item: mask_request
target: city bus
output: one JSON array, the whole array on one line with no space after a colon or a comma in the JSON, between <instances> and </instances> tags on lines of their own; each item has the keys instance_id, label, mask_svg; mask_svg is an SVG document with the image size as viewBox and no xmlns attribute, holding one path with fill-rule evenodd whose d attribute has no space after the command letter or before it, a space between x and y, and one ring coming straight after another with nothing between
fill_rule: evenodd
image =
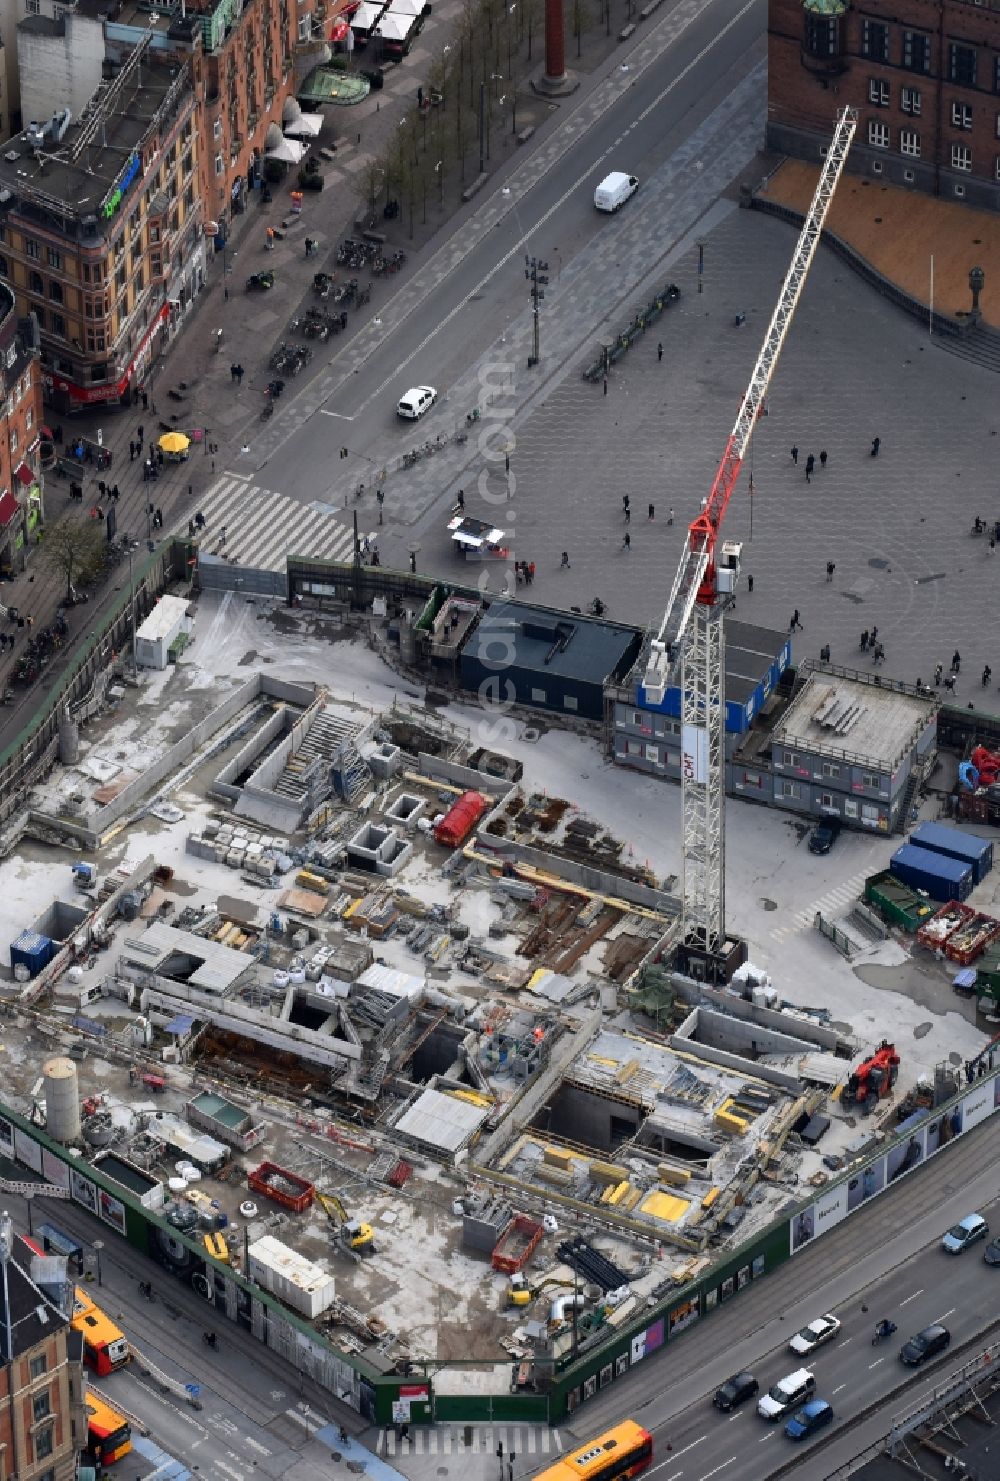
<instances>
[{"instance_id":1,"label":"city bus","mask_svg":"<svg viewBox=\"0 0 1000 1481\"><path fill-rule=\"evenodd\" d=\"M128 1363L131 1355L128 1340L122 1332L80 1286L75 1286L71 1327L82 1334L84 1345L84 1361L97 1375L104 1376ZM22 1234L20 1240L34 1255L42 1256L46 1253L35 1240Z\"/></svg>"},{"instance_id":2,"label":"city bus","mask_svg":"<svg viewBox=\"0 0 1000 1481\"><path fill-rule=\"evenodd\" d=\"M111 1465L131 1451L131 1429L126 1417L109 1405L92 1390L88 1390L85 1396L85 1403L88 1419L88 1452L93 1462L103 1467Z\"/></svg>"},{"instance_id":3,"label":"city bus","mask_svg":"<svg viewBox=\"0 0 1000 1481\"><path fill-rule=\"evenodd\" d=\"M637 1475L650 1465L653 1452L652 1435L630 1419L614 1426L580 1448L564 1455L553 1465L538 1473L533 1481L624 1481Z\"/></svg>"},{"instance_id":4,"label":"city bus","mask_svg":"<svg viewBox=\"0 0 1000 1481\"><path fill-rule=\"evenodd\" d=\"M75 1290L73 1313L71 1320L71 1327L82 1334L84 1345L84 1361L98 1376L104 1376L128 1363L131 1355L127 1338L109 1317L91 1299L85 1290L78 1286Z\"/></svg>"}]
</instances>

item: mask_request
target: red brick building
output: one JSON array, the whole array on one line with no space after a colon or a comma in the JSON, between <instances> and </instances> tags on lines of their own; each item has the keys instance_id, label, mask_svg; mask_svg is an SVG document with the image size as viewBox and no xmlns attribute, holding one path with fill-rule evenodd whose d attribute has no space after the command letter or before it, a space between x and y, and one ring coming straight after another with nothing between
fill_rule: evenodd
<instances>
[{"instance_id":1,"label":"red brick building","mask_svg":"<svg viewBox=\"0 0 1000 1481\"><path fill-rule=\"evenodd\" d=\"M28 547L36 539L43 516L43 478L40 465L42 414L42 380L40 356L34 342L35 330L30 321L18 317L14 295L6 286L0 283L0 576L12 576L24 569Z\"/></svg>"},{"instance_id":2,"label":"red brick building","mask_svg":"<svg viewBox=\"0 0 1000 1481\"><path fill-rule=\"evenodd\" d=\"M768 33L769 73L767 140L771 150L818 161L830 138L837 110L849 103L859 110L859 124L848 165L852 170L897 185L988 208L1000 209L1000 0L784 0L769 0Z\"/></svg>"}]
</instances>

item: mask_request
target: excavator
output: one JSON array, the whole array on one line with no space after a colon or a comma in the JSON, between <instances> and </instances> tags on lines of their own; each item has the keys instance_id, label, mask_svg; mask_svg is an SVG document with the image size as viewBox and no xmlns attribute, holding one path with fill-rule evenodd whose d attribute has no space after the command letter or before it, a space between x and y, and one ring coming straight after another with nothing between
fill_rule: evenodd
<instances>
[{"instance_id":1,"label":"excavator","mask_svg":"<svg viewBox=\"0 0 1000 1481\"><path fill-rule=\"evenodd\" d=\"M369 1255L375 1253L374 1235L371 1225L349 1217L342 1201L339 1197L317 1191L317 1200L321 1204L336 1232L339 1243L345 1248L358 1255Z\"/></svg>"},{"instance_id":2,"label":"excavator","mask_svg":"<svg viewBox=\"0 0 1000 1481\"><path fill-rule=\"evenodd\" d=\"M870 1113L878 1102L890 1094L896 1083L900 1058L892 1043L884 1039L871 1057L863 1061L849 1076L844 1086L841 1097L842 1106L855 1106L866 1114Z\"/></svg>"}]
</instances>

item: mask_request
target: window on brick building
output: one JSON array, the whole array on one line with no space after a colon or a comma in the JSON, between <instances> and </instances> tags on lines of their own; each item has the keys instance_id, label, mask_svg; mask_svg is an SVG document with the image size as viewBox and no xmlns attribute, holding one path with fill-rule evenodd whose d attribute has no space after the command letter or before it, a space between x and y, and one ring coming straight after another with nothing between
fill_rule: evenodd
<instances>
[{"instance_id":1,"label":"window on brick building","mask_svg":"<svg viewBox=\"0 0 1000 1481\"><path fill-rule=\"evenodd\" d=\"M951 146L951 165L953 169L968 172L972 170L972 152L970 146L956 144Z\"/></svg>"},{"instance_id":2,"label":"window on brick building","mask_svg":"<svg viewBox=\"0 0 1000 1481\"><path fill-rule=\"evenodd\" d=\"M908 70L925 74L930 73L930 36L919 32L906 30L903 34L903 66Z\"/></svg>"},{"instance_id":3,"label":"window on brick building","mask_svg":"<svg viewBox=\"0 0 1000 1481\"><path fill-rule=\"evenodd\" d=\"M29 274L29 291L36 293L44 293L44 286L41 274L36 271L31 271Z\"/></svg>"},{"instance_id":4,"label":"window on brick building","mask_svg":"<svg viewBox=\"0 0 1000 1481\"><path fill-rule=\"evenodd\" d=\"M222 154L216 154L215 159L215 172L216 176L221 176L225 171L224 158Z\"/></svg>"},{"instance_id":5,"label":"window on brick building","mask_svg":"<svg viewBox=\"0 0 1000 1481\"><path fill-rule=\"evenodd\" d=\"M888 107L890 102L890 84L886 81L874 78L869 80L869 102L879 107Z\"/></svg>"},{"instance_id":6,"label":"window on brick building","mask_svg":"<svg viewBox=\"0 0 1000 1481\"><path fill-rule=\"evenodd\" d=\"M973 121L973 113L972 106L961 102L953 101L951 105L951 122L953 127L971 132Z\"/></svg>"},{"instance_id":7,"label":"window on brick building","mask_svg":"<svg viewBox=\"0 0 1000 1481\"><path fill-rule=\"evenodd\" d=\"M32 1381L44 1375L47 1370L47 1357L43 1354L31 1358L29 1366L29 1373Z\"/></svg>"},{"instance_id":8,"label":"window on brick building","mask_svg":"<svg viewBox=\"0 0 1000 1481\"><path fill-rule=\"evenodd\" d=\"M24 247L26 256L30 259L34 260L38 260L40 255L38 242L33 239L25 238Z\"/></svg>"},{"instance_id":9,"label":"window on brick building","mask_svg":"<svg viewBox=\"0 0 1000 1481\"><path fill-rule=\"evenodd\" d=\"M51 327L54 334L60 337L66 338L66 323L63 315L59 313L53 312L51 316Z\"/></svg>"},{"instance_id":10,"label":"window on brick building","mask_svg":"<svg viewBox=\"0 0 1000 1481\"><path fill-rule=\"evenodd\" d=\"M33 409L29 407L25 414L25 430L30 432L34 424L34 418Z\"/></svg>"},{"instance_id":11,"label":"window on brick building","mask_svg":"<svg viewBox=\"0 0 1000 1481\"><path fill-rule=\"evenodd\" d=\"M57 270L61 270L63 263L62 253L51 246L47 248L47 261L49 266Z\"/></svg>"},{"instance_id":12,"label":"window on brick building","mask_svg":"<svg viewBox=\"0 0 1000 1481\"><path fill-rule=\"evenodd\" d=\"M839 55L839 19L816 15L807 11L804 16L804 46L807 53L816 58L831 58Z\"/></svg>"},{"instance_id":13,"label":"window on brick building","mask_svg":"<svg viewBox=\"0 0 1000 1481\"><path fill-rule=\"evenodd\" d=\"M18 448L18 434L16 428L12 428L9 435L10 449L12 455L16 453Z\"/></svg>"},{"instance_id":14,"label":"window on brick building","mask_svg":"<svg viewBox=\"0 0 1000 1481\"><path fill-rule=\"evenodd\" d=\"M993 74L993 91L1000 94L1000 54L994 57Z\"/></svg>"},{"instance_id":15,"label":"window on brick building","mask_svg":"<svg viewBox=\"0 0 1000 1481\"><path fill-rule=\"evenodd\" d=\"M5 256L0 255L0 277L9 278L9 267L8 262Z\"/></svg>"},{"instance_id":16,"label":"window on brick building","mask_svg":"<svg viewBox=\"0 0 1000 1481\"><path fill-rule=\"evenodd\" d=\"M873 20L865 19L863 23L862 34L862 55L868 59L884 62L889 61L889 28L887 24Z\"/></svg>"},{"instance_id":17,"label":"window on brick building","mask_svg":"<svg viewBox=\"0 0 1000 1481\"><path fill-rule=\"evenodd\" d=\"M42 1421L50 1415L51 1411L50 1398L49 1393L45 1391L34 1396L32 1400L32 1407L33 1419L35 1423Z\"/></svg>"},{"instance_id":18,"label":"window on brick building","mask_svg":"<svg viewBox=\"0 0 1000 1481\"><path fill-rule=\"evenodd\" d=\"M48 1424L34 1436L34 1450L36 1459L42 1459L52 1455L54 1447L54 1424Z\"/></svg>"},{"instance_id":19,"label":"window on brick building","mask_svg":"<svg viewBox=\"0 0 1000 1481\"><path fill-rule=\"evenodd\" d=\"M27 15L36 15L40 13L40 0L25 0L25 9Z\"/></svg>"},{"instance_id":20,"label":"window on brick building","mask_svg":"<svg viewBox=\"0 0 1000 1481\"><path fill-rule=\"evenodd\" d=\"M948 72L949 80L960 85L972 87L976 86L976 70L977 54L975 49L952 42L949 46L949 68Z\"/></svg>"},{"instance_id":21,"label":"window on brick building","mask_svg":"<svg viewBox=\"0 0 1000 1481\"><path fill-rule=\"evenodd\" d=\"M890 141L889 125L879 120L870 120L868 126L868 143L874 147L888 150Z\"/></svg>"},{"instance_id":22,"label":"window on brick building","mask_svg":"<svg viewBox=\"0 0 1000 1481\"><path fill-rule=\"evenodd\" d=\"M36 315L40 328L44 328L45 324L45 313L44 308L39 304L33 303L29 305L29 312Z\"/></svg>"},{"instance_id":23,"label":"window on brick building","mask_svg":"<svg viewBox=\"0 0 1000 1481\"><path fill-rule=\"evenodd\" d=\"M921 151L919 134L909 130L901 130L900 137L900 150L902 154L919 159Z\"/></svg>"},{"instance_id":24,"label":"window on brick building","mask_svg":"<svg viewBox=\"0 0 1000 1481\"><path fill-rule=\"evenodd\" d=\"M311 15L308 14L299 18L298 25L298 38L300 42L307 41L310 37L311 33L312 21Z\"/></svg>"},{"instance_id":25,"label":"window on brick building","mask_svg":"<svg viewBox=\"0 0 1000 1481\"><path fill-rule=\"evenodd\" d=\"M49 291L48 295L51 300L57 303L63 303L64 297L62 286L57 280L50 280L49 285Z\"/></svg>"},{"instance_id":26,"label":"window on brick building","mask_svg":"<svg viewBox=\"0 0 1000 1481\"><path fill-rule=\"evenodd\" d=\"M911 88L903 87L900 94L900 107L903 112L913 116L919 116L921 112L921 95L919 91Z\"/></svg>"}]
</instances>

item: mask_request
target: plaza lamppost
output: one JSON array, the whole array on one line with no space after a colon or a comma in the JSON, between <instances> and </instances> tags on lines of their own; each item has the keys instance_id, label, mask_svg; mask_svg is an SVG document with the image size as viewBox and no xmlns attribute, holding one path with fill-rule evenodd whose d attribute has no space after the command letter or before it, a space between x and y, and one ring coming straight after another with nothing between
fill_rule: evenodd
<instances>
[{"instance_id":1,"label":"plaza lamppost","mask_svg":"<svg viewBox=\"0 0 1000 1481\"><path fill-rule=\"evenodd\" d=\"M481 176L485 171L485 100L486 84L484 80L480 84L479 109L479 172Z\"/></svg>"},{"instance_id":2,"label":"plaza lamppost","mask_svg":"<svg viewBox=\"0 0 1000 1481\"><path fill-rule=\"evenodd\" d=\"M544 288L549 283L547 262L525 254L525 278L529 281L533 315L533 353L528 362L528 368L539 365L540 355L539 332L539 306L544 297Z\"/></svg>"},{"instance_id":3,"label":"plaza lamppost","mask_svg":"<svg viewBox=\"0 0 1000 1481\"><path fill-rule=\"evenodd\" d=\"M435 166L435 172L438 176L439 190L439 205L443 210L444 200L444 185L443 160L439 160Z\"/></svg>"},{"instance_id":4,"label":"plaza lamppost","mask_svg":"<svg viewBox=\"0 0 1000 1481\"><path fill-rule=\"evenodd\" d=\"M92 1247L96 1255L97 1265L97 1275L98 1287L102 1286L102 1272L101 1253L104 1247L103 1241L98 1239L93 1242Z\"/></svg>"},{"instance_id":5,"label":"plaza lamppost","mask_svg":"<svg viewBox=\"0 0 1000 1481\"><path fill-rule=\"evenodd\" d=\"M985 284L985 273L981 267L975 266L969 272L969 284L972 295L972 305L970 315L970 319L973 324L978 323L981 316L979 301L980 296Z\"/></svg>"}]
</instances>

